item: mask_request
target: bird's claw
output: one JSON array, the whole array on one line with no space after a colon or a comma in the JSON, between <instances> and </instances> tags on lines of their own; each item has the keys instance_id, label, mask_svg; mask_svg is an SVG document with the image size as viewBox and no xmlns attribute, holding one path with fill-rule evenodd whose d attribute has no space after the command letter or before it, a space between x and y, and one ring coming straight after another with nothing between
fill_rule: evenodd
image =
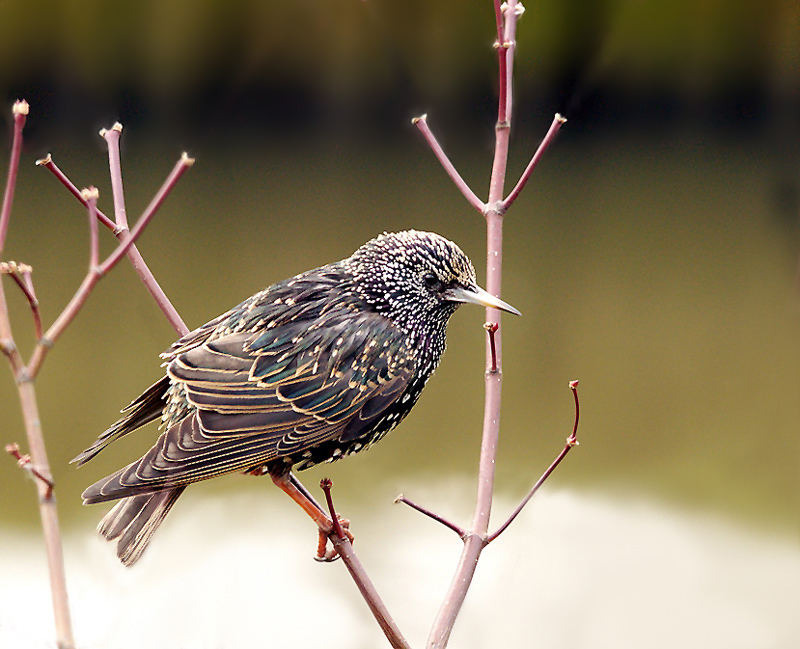
<instances>
[{"instance_id":1,"label":"bird's claw","mask_svg":"<svg viewBox=\"0 0 800 649\"><path fill-rule=\"evenodd\" d=\"M332 522L328 521L327 525L319 527L318 545L315 560L321 562L333 562L339 558L339 554L334 544L328 549L328 541L331 536L335 536L336 533ZM350 521L337 516L341 529L348 541L352 543L354 539L353 534L349 531Z\"/></svg>"}]
</instances>

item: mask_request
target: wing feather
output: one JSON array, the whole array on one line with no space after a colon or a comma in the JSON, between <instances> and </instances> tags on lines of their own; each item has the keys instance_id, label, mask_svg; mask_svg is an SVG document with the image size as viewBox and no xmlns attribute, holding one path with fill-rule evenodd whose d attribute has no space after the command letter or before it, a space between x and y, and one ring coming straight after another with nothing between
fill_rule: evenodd
<instances>
[{"instance_id":1,"label":"wing feather","mask_svg":"<svg viewBox=\"0 0 800 649\"><path fill-rule=\"evenodd\" d=\"M327 442L353 440L374 428L381 414L404 393L414 372L412 355L398 353L406 338L390 321L377 313L348 313L339 318L329 317L324 324L296 322L265 332L238 331L191 341L174 351L166 367L170 383L181 385L180 398L189 401L188 415L164 429L154 446L140 459L88 488L83 495L85 502L95 502L176 487L224 473L248 470L288 457L295 461L300 453Z\"/></svg>"}]
</instances>

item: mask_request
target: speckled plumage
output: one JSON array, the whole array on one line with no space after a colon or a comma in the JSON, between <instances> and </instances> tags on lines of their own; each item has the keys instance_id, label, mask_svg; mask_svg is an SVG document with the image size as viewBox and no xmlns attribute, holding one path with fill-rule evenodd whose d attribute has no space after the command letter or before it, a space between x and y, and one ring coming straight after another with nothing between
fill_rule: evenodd
<instances>
[{"instance_id":1,"label":"speckled plumage","mask_svg":"<svg viewBox=\"0 0 800 649\"><path fill-rule=\"evenodd\" d=\"M349 258L301 274L267 288L175 342L163 355L167 374L123 410L123 416L74 461L83 464L116 439L160 417L163 429L154 446L140 459L84 490L84 504L123 498L100 523L100 532L110 540L119 537L118 554L126 565L136 561L160 522L189 483L231 472L261 472L277 475L362 451L391 431L409 413L444 352L447 321L463 301L512 309L478 288L472 263L455 244L433 233L409 231L381 235L362 246Z\"/></svg>"}]
</instances>

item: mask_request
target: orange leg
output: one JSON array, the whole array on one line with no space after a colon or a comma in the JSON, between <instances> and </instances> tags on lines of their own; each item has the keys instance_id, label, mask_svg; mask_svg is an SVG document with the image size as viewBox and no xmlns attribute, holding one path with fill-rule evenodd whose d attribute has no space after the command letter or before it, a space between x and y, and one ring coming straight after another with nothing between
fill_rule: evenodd
<instances>
[{"instance_id":1,"label":"orange leg","mask_svg":"<svg viewBox=\"0 0 800 649\"><path fill-rule=\"evenodd\" d=\"M270 474L274 484L296 502L317 525L319 530L319 536L317 554L315 558L320 561L332 561L339 557L335 549L327 549L327 540L333 532L333 524L330 518L291 472L278 475ZM340 519L340 523L349 540L353 542L353 536L349 531L349 521L345 519Z\"/></svg>"}]
</instances>

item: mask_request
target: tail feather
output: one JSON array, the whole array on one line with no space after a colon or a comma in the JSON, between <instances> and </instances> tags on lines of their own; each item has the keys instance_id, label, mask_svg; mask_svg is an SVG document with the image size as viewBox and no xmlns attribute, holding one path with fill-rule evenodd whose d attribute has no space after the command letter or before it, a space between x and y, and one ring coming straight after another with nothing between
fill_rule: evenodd
<instances>
[{"instance_id":1,"label":"tail feather","mask_svg":"<svg viewBox=\"0 0 800 649\"><path fill-rule=\"evenodd\" d=\"M151 493L138 495L125 498L115 505L101 521L98 527L98 532L109 541L117 539L117 555L124 565L131 566L138 560L158 528L185 488L185 485Z\"/></svg>"},{"instance_id":2,"label":"tail feather","mask_svg":"<svg viewBox=\"0 0 800 649\"><path fill-rule=\"evenodd\" d=\"M69 462L81 466L93 458L109 444L161 416L165 406L169 384L169 378L165 376L150 387L122 411L124 415L108 429L102 433L92 445Z\"/></svg>"}]
</instances>

